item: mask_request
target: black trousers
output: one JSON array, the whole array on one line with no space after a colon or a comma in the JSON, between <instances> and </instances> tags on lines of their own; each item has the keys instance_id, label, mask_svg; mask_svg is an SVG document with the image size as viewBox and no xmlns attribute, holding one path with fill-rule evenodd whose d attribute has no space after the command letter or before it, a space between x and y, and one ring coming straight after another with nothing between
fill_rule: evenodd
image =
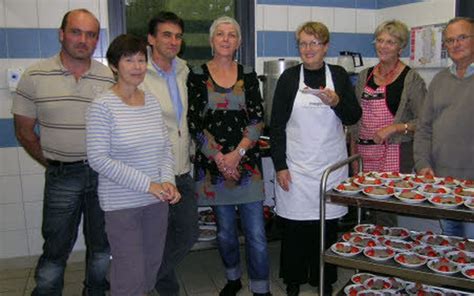
<instances>
[{"instance_id":1,"label":"black trousers","mask_svg":"<svg viewBox=\"0 0 474 296\"><path fill-rule=\"evenodd\" d=\"M279 275L283 280L285 284L293 283L300 284L308 283L312 286L319 286L319 274L320 262L319 258L320 240L320 224L319 220L313 220L299 221L278 217L278 221L282 234L280 260L280 270ZM337 241L338 218L330 220L326 220L325 244L327 248ZM330 264L325 264L325 287L330 287L330 285L337 281L337 267Z\"/></svg>"}]
</instances>

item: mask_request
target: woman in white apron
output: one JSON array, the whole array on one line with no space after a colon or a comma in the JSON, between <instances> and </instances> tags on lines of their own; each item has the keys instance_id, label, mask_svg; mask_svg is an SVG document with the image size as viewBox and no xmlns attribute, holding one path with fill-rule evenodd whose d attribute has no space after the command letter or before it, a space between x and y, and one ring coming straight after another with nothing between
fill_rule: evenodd
<instances>
[{"instance_id":1,"label":"woman in white apron","mask_svg":"<svg viewBox=\"0 0 474 296\"><path fill-rule=\"evenodd\" d=\"M287 295L298 295L300 284L308 283L313 286L319 286L319 204L320 200L319 189L322 173L327 167L347 157L346 142L342 124L353 124L359 120L361 111L354 94L348 75L342 67L325 64L324 59L329 47L329 31L323 23L309 22L304 24L297 30L296 35L302 64L288 69L282 74L277 84L272 107L271 134L272 157L277 174L275 187L276 197L276 211L282 226L280 274L287 286ZM326 239L329 245L337 239L337 220L348 212L346 207L328 203L326 212L327 228ZM347 167L343 167L329 176L328 187L332 187L347 177ZM330 292L332 283L337 280L335 267L327 265L326 292Z\"/></svg>"}]
</instances>

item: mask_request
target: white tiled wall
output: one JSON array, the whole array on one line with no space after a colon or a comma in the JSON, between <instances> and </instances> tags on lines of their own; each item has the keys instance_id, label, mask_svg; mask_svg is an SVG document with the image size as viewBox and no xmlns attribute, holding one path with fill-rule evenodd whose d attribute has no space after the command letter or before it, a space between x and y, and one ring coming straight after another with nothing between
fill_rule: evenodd
<instances>
[{"instance_id":1,"label":"white tiled wall","mask_svg":"<svg viewBox=\"0 0 474 296\"><path fill-rule=\"evenodd\" d=\"M295 32L298 26L307 21L318 21L324 23L328 28L330 32L353 33L373 33L375 26L375 18L377 10L371 9L340 8L338 7L314 7L286 5L276 5L256 4L256 31L286 31ZM263 62L267 60L273 60L276 58L257 57L256 62L256 70L258 74L263 74ZM288 57L286 58L298 59L294 57Z\"/></svg>"},{"instance_id":2,"label":"white tiled wall","mask_svg":"<svg viewBox=\"0 0 474 296\"><path fill-rule=\"evenodd\" d=\"M4 0L6 14L5 12L6 20L5 27L14 28L34 28L38 27L38 19L39 19L37 7L37 1L25 0Z\"/></svg>"},{"instance_id":3,"label":"white tiled wall","mask_svg":"<svg viewBox=\"0 0 474 296\"><path fill-rule=\"evenodd\" d=\"M41 253L43 241L41 235L42 207L44 180L44 169L28 156L22 147L13 147L11 148L0 148L0 258L4 258L33 255L37 255ZM0 28L58 28L65 12L75 8L87 8L96 15L101 22L101 28L107 28L108 24L107 7L107 0L0 0ZM20 67L24 69L38 61L35 59L0 59L0 119L13 118L10 112L12 97L7 87L6 74L6 69ZM84 249L84 243L81 227L75 249Z\"/></svg>"},{"instance_id":4,"label":"white tiled wall","mask_svg":"<svg viewBox=\"0 0 474 296\"><path fill-rule=\"evenodd\" d=\"M429 0L425 1L378 10L376 21L378 23L384 20L393 19L398 19L406 23L410 27L431 24L444 23L446 22L455 15L455 0Z\"/></svg>"},{"instance_id":5,"label":"white tiled wall","mask_svg":"<svg viewBox=\"0 0 474 296\"><path fill-rule=\"evenodd\" d=\"M256 4L256 31L295 31L300 24L310 20L322 22L327 26L330 32L353 33L373 33L377 25L383 21L391 19L398 19L406 23L409 27L446 22L455 15L455 0L425 0L425 1L409 4L381 9L365 9L330 7L315 7L283 5ZM275 57L257 57L256 62L256 70L258 74L263 74L263 62L269 60L275 60ZM428 82L438 70L429 69L419 71ZM373 66L378 60L374 58L364 58L364 65ZM331 63L337 62L333 57L326 60ZM280 57L283 58L298 59L295 57Z\"/></svg>"},{"instance_id":6,"label":"white tiled wall","mask_svg":"<svg viewBox=\"0 0 474 296\"><path fill-rule=\"evenodd\" d=\"M407 24L407 26L412 27L431 24L445 23L450 19L455 16L455 0L430 0L421 2L405 5L382 9L377 13L376 20L377 23L390 19L399 19ZM419 73L428 84L439 70L440 69L417 69Z\"/></svg>"}]
</instances>

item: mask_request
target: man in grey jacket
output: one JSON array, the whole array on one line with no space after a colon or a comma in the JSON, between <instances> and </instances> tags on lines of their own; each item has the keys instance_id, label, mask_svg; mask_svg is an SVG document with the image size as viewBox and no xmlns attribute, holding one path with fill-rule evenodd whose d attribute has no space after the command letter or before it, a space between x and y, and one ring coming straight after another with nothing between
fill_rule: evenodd
<instances>
[{"instance_id":1,"label":"man in grey jacket","mask_svg":"<svg viewBox=\"0 0 474 296\"><path fill-rule=\"evenodd\" d=\"M165 249L162 264L158 273L156 287L159 294L168 296L179 295L179 285L175 271L176 267L192 247L198 236L198 217L196 200L194 196L194 182L189 173L191 169L190 160L190 136L188 131L187 116L188 100L186 82L189 71L185 61L176 56L181 48L184 29L184 24L182 19L172 12L161 12L148 22L148 42L151 46L149 49L148 68L144 84L145 89L154 94L159 100L172 145L173 154L175 158L175 165L176 185L182 196L181 202L169 207L169 223Z\"/></svg>"},{"instance_id":2,"label":"man in grey jacket","mask_svg":"<svg viewBox=\"0 0 474 296\"><path fill-rule=\"evenodd\" d=\"M472 131L474 124L474 102L473 98L474 90L474 19L458 17L450 20L443 33L443 42L453 63L450 67L439 72L433 79L430 85L415 134L414 148L415 168L419 174L430 174L444 177L449 176L461 179L474 180L474 139ZM474 223L465 223L449 220L442 220L441 224L444 234L474 238Z\"/></svg>"}]
</instances>

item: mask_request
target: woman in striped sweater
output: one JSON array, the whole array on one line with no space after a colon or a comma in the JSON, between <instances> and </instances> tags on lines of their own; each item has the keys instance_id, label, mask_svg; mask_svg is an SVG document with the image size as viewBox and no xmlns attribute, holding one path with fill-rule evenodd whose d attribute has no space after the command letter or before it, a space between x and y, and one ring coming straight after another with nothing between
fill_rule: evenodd
<instances>
[{"instance_id":1,"label":"woman in striped sweater","mask_svg":"<svg viewBox=\"0 0 474 296\"><path fill-rule=\"evenodd\" d=\"M168 203L175 204L181 199L174 183L173 160L170 143L157 99L149 93L145 93L137 87L143 81L146 71L147 62L146 45L139 38L129 35L120 35L111 43L107 53L108 63L118 80L114 86L91 103L87 117L87 150L90 166L99 173L99 196L100 204L105 213L105 225L113 259L111 269L111 292L113 296L130 295L144 295L153 289L156 277L162 258L166 235L168 210Z\"/></svg>"}]
</instances>

